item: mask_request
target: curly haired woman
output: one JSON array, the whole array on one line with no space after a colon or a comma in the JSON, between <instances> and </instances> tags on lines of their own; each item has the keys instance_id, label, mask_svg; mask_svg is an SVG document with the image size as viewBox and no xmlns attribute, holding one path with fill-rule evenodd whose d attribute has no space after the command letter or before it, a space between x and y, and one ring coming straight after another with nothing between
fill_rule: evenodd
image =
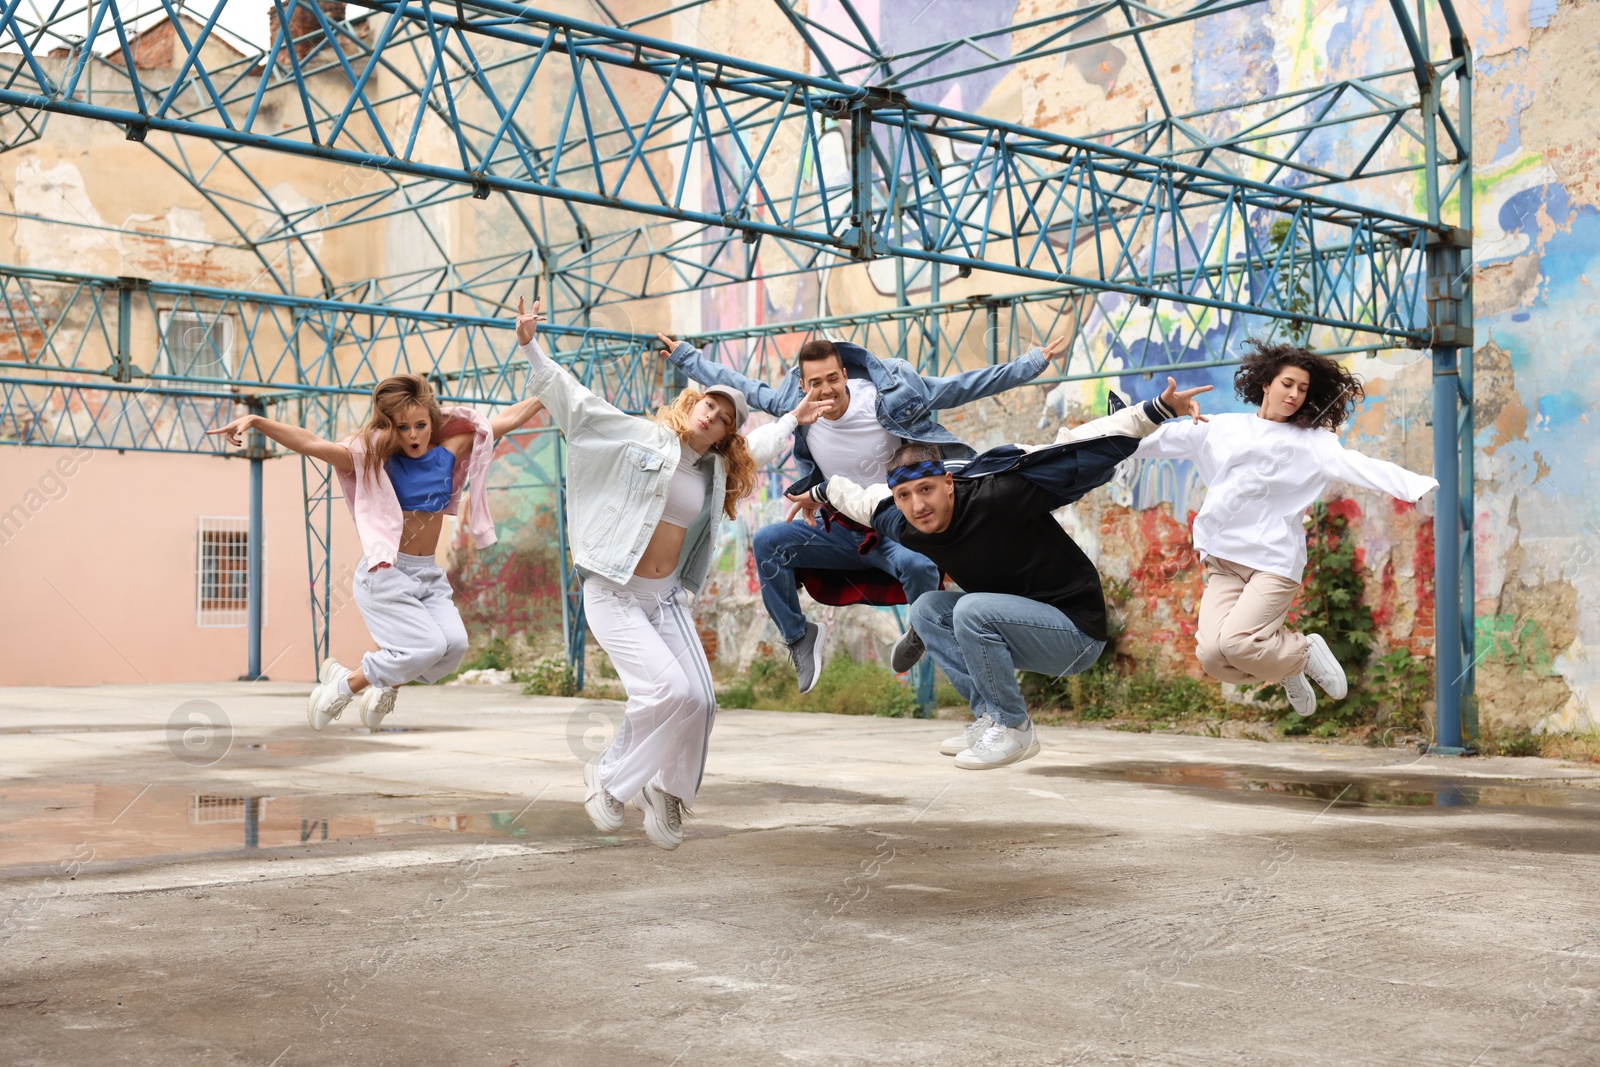
<instances>
[{"instance_id":1,"label":"curly haired woman","mask_svg":"<svg viewBox=\"0 0 1600 1067\"><path fill-rule=\"evenodd\" d=\"M609 655L628 696L622 724L610 749L584 768L587 813L597 829L607 833L622 827L626 802L638 796L650 841L669 851L683 842L682 814L691 807L702 779L716 707L711 672L694 623L679 594L697 593L707 576L721 518L734 518L738 501L756 490L758 466L776 456L796 426L812 423L826 406L813 395L805 397L789 415L752 431L749 440L739 432L749 412L745 396L728 385L686 389L649 419L627 414L592 392L543 352L537 341L538 303L529 313L519 299L515 330L529 367L527 393L540 399L568 443L569 534L573 561L582 574L585 614L591 632Z\"/></svg>"},{"instance_id":2,"label":"curly haired woman","mask_svg":"<svg viewBox=\"0 0 1600 1067\"><path fill-rule=\"evenodd\" d=\"M1360 379L1332 359L1295 346L1250 341L1250 351L1235 375L1235 393L1257 412L1213 415L1209 422L1168 422L1141 443L1134 458L1174 458L1192 460L1209 489L1193 524L1193 542L1207 569L1196 634L1198 658L1207 673L1223 682L1282 684L1292 708L1303 716L1314 712L1317 698L1307 678L1336 700L1347 695L1346 674L1320 634L1304 635L1285 628L1286 617L1300 585L1306 561L1304 513L1331 481L1377 490L1413 503L1438 486L1436 480L1344 447L1335 433L1365 394Z\"/></svg>"}]
</instances>

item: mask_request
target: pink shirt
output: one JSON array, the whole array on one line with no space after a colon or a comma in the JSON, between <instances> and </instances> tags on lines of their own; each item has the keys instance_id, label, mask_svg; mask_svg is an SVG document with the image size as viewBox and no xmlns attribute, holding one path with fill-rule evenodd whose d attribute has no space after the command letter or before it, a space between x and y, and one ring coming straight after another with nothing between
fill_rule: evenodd
<instances>
[{"instance_id":1,"label":"pink shirt","mask_svg":"<svg viewBox=\"0 0 1600 1067\"><path fill-rule=\"evenodd\" d=\"M351 452L355 472L338 471L342 492L353 517L368 565L394 564L403 528L403 514L387 471L380 465L376 478L368 477L364 462L368 443L363 433L357 431L340 442ZM457 407L442 411L444 422L439 434L439 440L468 431L473 433L472 449L467 462L454 465L452 501L442 510L447 514L456 514L459 495L464 481L470 481L468 529L475 545L481 549L497 542L494 523L487 504L487 470L495 448L489 420L471 408Z\"/></svg>"}]
</instances>

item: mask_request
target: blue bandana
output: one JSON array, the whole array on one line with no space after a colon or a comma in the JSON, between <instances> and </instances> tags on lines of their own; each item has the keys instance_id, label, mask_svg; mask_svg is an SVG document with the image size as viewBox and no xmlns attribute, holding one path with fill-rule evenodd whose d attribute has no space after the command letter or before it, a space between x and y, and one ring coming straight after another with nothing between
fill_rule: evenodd
<instances>
[{"instance_id":1,"label":"blue bandana","mask_svg":"<svg viewBox=\"0 0 1600 1067\"><path fill-rule=\"evenodd\" d=\"M920 479L942 475L947 472L941 460L933 460L897 467L888 472L887 485L892 489L901 484Z\"/></svg>"}]
</instances>

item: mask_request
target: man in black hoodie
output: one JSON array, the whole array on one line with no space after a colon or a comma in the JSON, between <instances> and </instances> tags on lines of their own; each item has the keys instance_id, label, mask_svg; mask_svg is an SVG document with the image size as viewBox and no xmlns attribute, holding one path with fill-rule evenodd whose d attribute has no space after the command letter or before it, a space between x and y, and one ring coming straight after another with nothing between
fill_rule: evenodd
<instances>
[{"instance_id":1,"label":"man in black hoodie","mask_svg":"<svg viewBox=\"0 0 1600 1067\"><path fill-rule=\"evenodd\" d=\"M1116 469L1163 420L1186 415L1203 421L1195 396L1211 386L1178 391L1172 378L1161 396L1058 434L1056 444L1041 447L1003 446L983 453L958 470L946 470L938 447L916 442L900 447L889 461L888 483L865 487L835 476L794 501L810 511L825 504L934 561L962 590L924 592L911 607L911 628L900 644L923 644L973 710L974 724L940 746L963 770L999 767L1031 757L1040 749L1014 672L1019 669L1060 676L1081 672L1097 661L1107 638L1105 605L1098 571L1051 513L1109 481ZM896 648L897 661L916 650Z\"/></svg>"}]
</instances>

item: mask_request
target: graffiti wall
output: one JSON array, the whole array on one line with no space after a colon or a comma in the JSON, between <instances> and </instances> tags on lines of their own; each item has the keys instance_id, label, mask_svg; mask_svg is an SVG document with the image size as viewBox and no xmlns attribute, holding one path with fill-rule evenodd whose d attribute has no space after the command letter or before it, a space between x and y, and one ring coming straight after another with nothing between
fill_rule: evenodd
<instances>
[{"instance_id":1,"label":"graffiti wall","mask_svg":"<svg viewBox=\"0 0 1600 1067\"><path fill-rule=\"evenodd\" d=\"M1474 62L1477 523L1476 597L1480 715L1490 723L1551 729L1587 728L1600 688L1600 663L1585 647L1600 640L1600 585L1583 577L1600 571L1600 494L1594 493L1591 358L1599 330L1591 314L1600 273L1600 174L1593 166L1600 126L1595 89L1600 83L1600 4L1509 0L1484 7L1461 4ZM1221 106L1375 69L1404 68L1405 50L1385 5L1252 5L1189 24L1158 39L1148 57L1112 42L1038 61L938 80L942 71L972 66L970 54L934 59L916 93L922 99L1073 135L1143 120L1158 104L1140 67L1159 69L1167 104L1178 112ZM1187 531L1205 488L1186 462L1131 464L1113 484L1062 518L1125 598L1128 652L1168 670L1195 671L1192 630L1201 574ZM1374 654L1400 648L1429 657L1433 642L1432 497L1413 507L1362 490L1333 486L1328 497L1349 518L1376 628ZM894 295L894 272L876 264L707 292L678 327L712 329L877 308ZM1348 357L1366 382L1368 398L1344 434L1347 445L1424 472L1431 470L1431 372L1423 353L1390 350ZM1202 352L1231 351L1262 325L1223 321L1204 311L1130 307L1121 297L1105 296L1079 326L1076 346L1127 365L1149 345L1176 359L1200 362ZM887 52L969 34L997 57L1031 43L1029 20L1046 7L1030 0L976 0L960 4L856 4L869 29ZM1048 388L1035 386L942 415L973 446L1047 439L1059 422L1100 412L1108 390L1140 398L1162 385L1131 375ZM726 536L723 580L702 611L724 657L746 658L774 636L759 609L746 548L751 526L776 516L773 487ZM839 30L810 61L815 71L856 65L847 13L815 0L810 16ZM1182 373L1180 385L1214 384L1212 410L1243 410L1231 392L1231 367L1215 367ZM707 41L736 40L736 5L702 10L691 29ZM1418 209L1418 190L1375 179L1362 189L1369 204ZM931 281L926 270L908 270L907 298L924 296ZM1312 154L1330 160L1351 149L1330 135ZM895 624L875 619L860 629L892 637ZM1107 28L1089 24L1074 32L1090 36ZM953 278L945 297L967 293Z\"/></svg>"}]
</instances>

